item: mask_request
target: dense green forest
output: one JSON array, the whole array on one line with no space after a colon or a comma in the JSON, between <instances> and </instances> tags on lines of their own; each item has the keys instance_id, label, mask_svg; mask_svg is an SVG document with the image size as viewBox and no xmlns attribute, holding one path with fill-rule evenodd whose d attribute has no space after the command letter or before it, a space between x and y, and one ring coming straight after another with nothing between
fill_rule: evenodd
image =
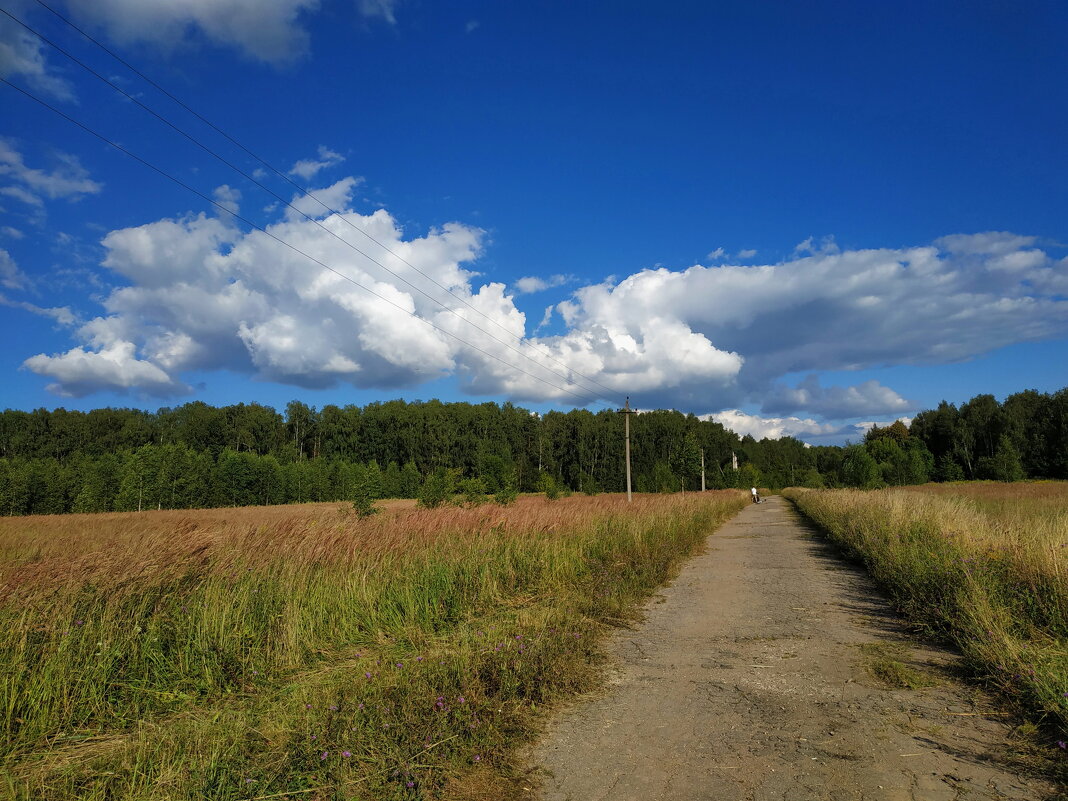
<instances>
[{"instance_id":1,"label":"dense green forest","mask_svg":"<svg viewBox=\"0 0 1068 801\"><path fill-rule=\"evenodd\" d=\"M267 504L350 499L356 486L368 486L377 497L415 497L425 477L440 467L483 480L490 493L509 485L521 491L537 491L543 473L576 492L623 491L623 415L612 411L534 412L512 405L396 401L357 406L324 406L320 411L294 400L283 413L256 403L215 408L199 401L151 412L133 409L3 411L0 415L0 515ZM632 447L635 490L645 492L699 489L702 451L708 487L856 486L869 487L967 479L1068 478L1068 388L1050 395L1026 390L999 403L992 395L979 395L958 408L949 402L917 415L909 428L901 423L869 431L862 444L810 447L793 438L755 440L737 436L719 424L673 411L646 412L632 416ZM732 454L738 455L739 470L732 469Z\"/></svg>"}]
</instances>

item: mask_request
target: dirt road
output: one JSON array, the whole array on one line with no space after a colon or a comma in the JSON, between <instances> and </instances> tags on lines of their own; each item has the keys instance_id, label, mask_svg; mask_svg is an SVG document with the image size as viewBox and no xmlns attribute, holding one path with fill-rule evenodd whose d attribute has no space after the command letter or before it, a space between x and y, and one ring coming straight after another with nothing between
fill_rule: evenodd
<instances>
[{"instance_id":1,"label":"dirt road","mask_svg":"<svg viewBox=\"0 0 1068 801\"><path fill-rule=\"evenodd\" d=\"M981 695L953 679L954 656L915 643L872 583L803 526L785 499L774 497L748 508L709 538L707 551L689 562L676 580L648 605L644 623L616 635L610 646L614 667L607 689L579 702L556 719L531 756L542 768L544 801L767 800L942 801L952 799L1043 799L1055 790L1041 779L1027 778L1013 756L1008 727ZM914 679L936 683L919 689L895 688L875 678L869 670L881 655L907 667Z\"/></svg>"}]
</instances>

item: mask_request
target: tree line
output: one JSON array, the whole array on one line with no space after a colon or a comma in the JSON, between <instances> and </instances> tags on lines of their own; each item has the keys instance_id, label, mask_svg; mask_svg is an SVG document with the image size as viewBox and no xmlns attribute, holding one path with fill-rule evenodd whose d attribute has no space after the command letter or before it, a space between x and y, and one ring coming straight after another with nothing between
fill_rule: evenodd
<instances>
[{"instance_id":1,"label":"tree line","mask_svg":"<svg viewBox=\"0 0 1068 801\"><path fill-rule=\"evenodd\" d=\"M623 420L618 412L577 410L537 414L513 405L392 401L356 406L314 408L295 400L282 412L256 403L214 407L199 401L151 412L135 409L3 411L0 415L0 515L116 511L350 500L357 488L378 498L417 498L427 478L447 470L462 478L479 479L487 492L544 490L547 476L559 488L590 493L625 490ZM917 415L910 426L899 423L869 431L861 444L809 447L795 438L765 439L738 436L718 423L675 411L643 412L632 417L632 462L636 492L698 490L703 453L707 487L855 486L870 487L968 479L1068 478L1068 389L1055 393L1021 392L1000 403L991 395L979 395L959 407L946 403Z\"/></svg>"}]
</instances>

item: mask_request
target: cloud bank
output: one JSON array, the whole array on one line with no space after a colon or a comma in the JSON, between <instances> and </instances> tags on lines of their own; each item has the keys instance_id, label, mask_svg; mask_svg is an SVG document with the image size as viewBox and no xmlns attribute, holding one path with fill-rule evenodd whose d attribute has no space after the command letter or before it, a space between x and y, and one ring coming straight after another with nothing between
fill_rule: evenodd
<instances>
[{"instance_id":1,"label":"cloud bank","mask_svg":"<svg viewBox=\"0 0 1068 801\"><path fill-rule=\"evenodd\" d=\"M763 397L762 412L770 414L783 413L801 410L828 418L839 419L907 412L913 408L913 404L893 390L872 379L850 387L822 387L817 376L813 374L807 377L794 388L779 384Z\"/></svg>"},{"instance_id":2,"label":"cloud bank","mask_svg":"<svg viewBox=\"0 0 1068 801\"><path fill-rule=\"evenodd\" d=\"M809 418L787 417L782 418L772 417L763 417L747 413L737 409L729 409L724 411L700 416L704 419L714 421L742 436L749 435L758 440L766 438L775 439L787 436L797 437L824 436L832 436L840 433L840 427Z\"/></svg>"},{"instance_id":3,"label":"cloud bank","mask_svg":"<svg viewBox=\"0 0 1068 801\"><path fill-rule=\"evenodd\" d=\"M786 417L765 417L747 413L737 409L731 409L701 416L701 419L712 420L741 436L751 435L755 440L791 437L813 444L838 444L845 440L859 443L867 431L875 425L886 426L899 419L909 425L912 418L902 417L879 421L867 421L842 424L822 422L812 418Z\"/></svg>"},{"instance_id":4,"label":"cloud bank","mask_svg":"<svg viewBox=\"0 0 1068 801\"><path fill-rule=\"evenodd\" d=\"M846 387L820 385L816 371L872 368L890 364L938 364L962 360L1008 344L1068 335L1068 259L1056 259L1037 246L1036 238L996 232L949 236L922 247L841 251L827 243L778 264L646 269L620 280L581 287L550 309L562 322L563 334L537 337L513 295L558 283L557 279L522 278L514 291L495 281L481 282L470 266L482 253L482 231L456 222L408 238L387 210L362 215L350 208L358 179L349 177L316 191L342 213L323 216L321 208L306 208L322 225L282 212L268 232L337 271L337 275L259 232L241 230L228 215L189 214L112 232L103 238L105 268L125 284L105 297L101 314L74 328L75 346L63 353L33 355L24 366L52 380L53 391L74 396L107 389L167 396L188 391L183 375L192 370L233 370L261 379L312 388L344 384L385 390L413 386L444 376L455 375L466 392L523 400L585 403L600 398L614 402L627 393L638 407L668 406L702 412L759 404L769 427L827 435L818 419L898 417L913 409L907 398L873 380ZM359 228L390 248L367 253L432 297L428 298L339 240L368 247L350 228ZM785 383L784 375L812 373L795 385ZM450 290L447 294L421 276L409 264ZM236 204L238 197L224 186L218 194Z\"/></svg>"}]
</instances>

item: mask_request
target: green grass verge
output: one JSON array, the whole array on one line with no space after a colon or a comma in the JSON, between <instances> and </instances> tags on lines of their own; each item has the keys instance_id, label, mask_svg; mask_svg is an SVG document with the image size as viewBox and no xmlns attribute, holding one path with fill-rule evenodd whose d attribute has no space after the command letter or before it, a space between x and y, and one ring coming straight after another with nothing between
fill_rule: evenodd
<instances>
[{"instance_id":1,"label":"green grass verge","mask_svg":"<svg viewBox=\"0 0 1068 801\"><path fill-rule=\"evenodd\" d=\"M834 542L863 564L910 620L958 647L974 674L992 684L1046 728L1052 748L1064 750L1068 739L1068 575L1064 548L1068 545L1068 508L1029 514L1017 504L1012 514L991 514L964 500L913 491L786 490L784 494Z\"/></svg>"}]
</instances>

